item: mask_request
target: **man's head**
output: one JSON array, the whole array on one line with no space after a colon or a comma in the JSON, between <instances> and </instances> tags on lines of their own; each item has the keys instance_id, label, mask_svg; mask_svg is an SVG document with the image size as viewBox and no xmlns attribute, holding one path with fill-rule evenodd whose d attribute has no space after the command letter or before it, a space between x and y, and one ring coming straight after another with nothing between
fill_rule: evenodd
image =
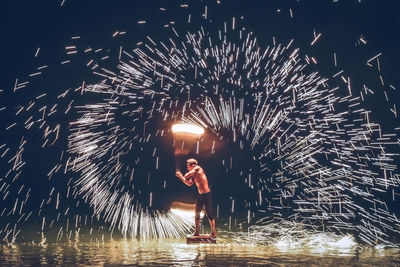
<instances>
[{"instance_id":1,"label":"man's head","mask_svg":"<svg viewBox=\"0 0 400 267\"><path fill-rule=\"evenodd\" d=\"M196 167L198 163L196 159L191 158L186 161L187 165L187 169L190 171L191 170L195 167Z\"/></svg>"}]
</instances>

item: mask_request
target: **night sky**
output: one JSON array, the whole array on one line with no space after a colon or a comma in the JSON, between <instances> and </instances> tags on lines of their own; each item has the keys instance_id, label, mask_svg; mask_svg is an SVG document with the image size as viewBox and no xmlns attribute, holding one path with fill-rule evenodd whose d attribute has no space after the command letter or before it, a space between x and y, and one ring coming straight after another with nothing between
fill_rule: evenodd
<instances>
[{"instance_id":1,"label":"night sky","mask_svg":"<svg viewBox=\"0 0 400 267\"><path fill-rule=\"evenodd\" d=\"M25 131L23 127L14 127L11 131L4 129L13 123L23 124L27 117L15 116L19 106L25 106L43 92L52 100L67 89L80 87L83 81L87 84L93 84L101 80L86 65L91 58L102 67L116 71L120 46L130 52L149 36L156 42L168 39L172 34L163 27L172 21L176 30L182 33L195 30L205 23L201 17L205 4L212 23L205 24L206 30L210 32L223 28L223 23L242 16L241 25L257 37L258 45L264 48L272 44L274 39L277 43L287 44L293 39L293 46L299 48L302 56L311 55L319 61L310 67L310 71L318 71L321 76L330 77L342 69L351 80L353 95L359 95L365 84L376 93L365 98L362 106L367 110L371 110L370 119L379 123L385 132L394 133L394 128L399 126L399 121L390 110L394 104L400 109L399 43L400 39L400 0L338 0L311 0L285 1L279 0L253 1L221 1L220 5L213 1L141 1L125 0L101 1L55 0L31 1L12 0L2 2L0 19L1 43L0 108L5 107L0 113L0 147L4 142L14 149L18 147L22 136L27 140L23 158L26 163L14 187L10 186L10 196L4 200L4 191L0 193L0 208L12 205L21 183L32 190L27 209L35 210L54 188L61 195L63 207L70 207L71 214L91 214L91 207L84 203L85 199L66 197L65 188L79 178L77 173L57 173L49 179L47 175L68 145L68 131L61 132L59 140L51 147L42 148L42 133L36 129ZM258 200L257 187L246 186L244 179L250 175L256 180L260 172L259 164L248 147L243 150L227 136L221 141L213 135L205 144L217 140L218 148L216 154L195 155L207 173L213 191L215 204L221 205L221 215L230 215L231 200L236 199L236 212L246 214L248 208L255 212L260 208L246 204ZM184 165L173 157L172 137L167 135L142 146L142 150L133 152L122 158L128 162L140 158L135 175L144 178L136 182L137 190L141 190L143 206L149 205L148 193L153 192L152 208L166 211L173 200L194 203L195 188L189 189L174 176L176 166L184 170ZM60 113L49 119L53 124L60 122L68 129L68 123L78 119L78 114L72 112L66 115ZM74 100L76 105L94 103L100 99L92 95L84 95ZM367 65L367 60L380 53L380 71ZM10 167L5 156L0 163L0 178L5 176ZM168 129L169 124L155 119L148 127ZM31 81L28 87L12 92L17 78L19 82ZM79 53L67 56L65 46L76 45ZM39 66L48 65L39 76L29 77ZM103 50L94 54L85 54L80 52L89 47ZM155 170L154 147L158 147L159 168ZM42 212L53 216L60 212L50 207ZM279 163L270 161L269 166L271 171L280 167ZM322 34L320 39L311 47L315 32ZM392 201L389 205L397 214L399 210ZM192 23L187 25L188 13L192 14ZM33 221L40 222L40 216L32 215ZM391 194L381 198L390 202ZM337 56L337 67L334 66L334 52ZM116 31L127 33L112 37ZM233 160L232 168L228 167L231 156ZM122 126L131 122L119 121ZM66 64L60 64L66 60L72 60ZM67 102L58 106L65 108ZM161 187L165 181L168 187ZM382 86L380 75L385 82ZM180 7L187 3L189 7ZM137 23L146 20L145 24ZM400 163L397 157L395 164ZM150 174L151 182L147 182Z\"/></svg>"}]
</instances>

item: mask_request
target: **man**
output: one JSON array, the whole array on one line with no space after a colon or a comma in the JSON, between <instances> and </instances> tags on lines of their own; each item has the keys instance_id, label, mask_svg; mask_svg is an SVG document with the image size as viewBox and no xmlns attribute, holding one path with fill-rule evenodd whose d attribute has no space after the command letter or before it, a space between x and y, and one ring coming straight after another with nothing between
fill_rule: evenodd
<instances>
[{"instance_id":1,"label":"man","mask_svg":"<svg viewBox=\"0 0 400 267\"><path fill-rule=\"evenodd\" d=\"M195 231L194 236L199 236L200 213L204 206L205 206L206 213L210 223L211 231L210 238L216 238L215 221L212 206L211 194L207 178L205 174L203 169L198 165L197 160L192 158L187 160L187 167L188 171L184 176L178 169L176 172L176 176L184 183L188 186L193 186L191 185L196 184L198 191L198 193L195 210Z\"/></svg>"}]
</instances>

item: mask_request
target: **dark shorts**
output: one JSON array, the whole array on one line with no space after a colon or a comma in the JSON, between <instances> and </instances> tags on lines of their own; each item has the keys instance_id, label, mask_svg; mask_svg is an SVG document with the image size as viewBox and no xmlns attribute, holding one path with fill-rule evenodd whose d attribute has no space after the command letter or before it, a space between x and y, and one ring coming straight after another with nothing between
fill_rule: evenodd
<instances>
[{"instance_id":1,"label":"dark shorts","mask_svg":"<svg viewBox=\"0 0 400 267\"><path fill-rule=\"evenodd\" d=\"M202 194L198 194L197 198L195 211L196 217L197 218L199 218L200 213L203 208L204 206L206 211L207 216L211 221L212 219L213 221L214 217L212 206L212 201L211 192L207 192L209 193Z\"/></svg>"}]
</instances>

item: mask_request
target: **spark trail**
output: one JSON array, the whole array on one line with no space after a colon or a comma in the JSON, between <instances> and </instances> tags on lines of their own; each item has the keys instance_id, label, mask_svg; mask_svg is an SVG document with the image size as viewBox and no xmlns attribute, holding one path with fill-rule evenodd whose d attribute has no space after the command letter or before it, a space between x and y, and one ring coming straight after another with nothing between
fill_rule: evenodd
<instances>
[{"instance_id":1,"label":"spark trail","mask_svg":"<svg viewBox=\"0 0 400 267\"><path fill-rule=\"evenodd\" d=\"M226 21L218 31L209 19L206 6L203 16L205 22L195 30L187 30L181 25L169 25L170 37L160 41L149 35L133 50L120 49L118 67L93 67L93 73L102 79L96 84L83 84L74 90L69 89L56 98L69 104L49 103L37 109L37 118L28 117L23 125L28 131L35 124L43 133L43 148L51 146L60 139L60 130L67 132L67 144L59 161L48 174L49 179L55 174L74 175L79 178L69 180L68 187L74 199L83 199L93 210L93 216L122 232L125 237L161 238L181 236L192 227L190 221L175 214L152 210L153 194L145 191L150 183L150 172L147 177L136 177L145 151L153 150L154 168L158 169L157 138L171 134L168 125L182 121L199 125L219 138L247 148L259 163L260 173L251 185L256 188L257 201L250 203L251 207L266 212L272 220L285 220L304 223L332 232L355 233L363 241L371 245L380 242L392 245L388 240L391 234L399 234L400 222L387 205L388 197L395 203L400 181L395 161L398 157L398 134L383 133L379 124L370 120L370 111L362 107L363 96L353 95L351 80L342 70L331 77L325 77L315 71L316 59L295 48L296 41L292 40L285 44L264 45L259 43L255 34L247 30L237 18ZM20 169L24 166L23 153L26 140L22 138L15 155L7 161L13 166L6 175L1 191L6 199L8 188L20 174ZM63 129L61 121L47 119L57 112L66 114L72 110L77 117ZM38 101L45 97L44 93L17 110L16 115L28 114ZM14 214L28 200L29 192L20 205L18 197L12 210L4 208L3 214ZM92 103L74 104L80 96L94 96ZM22 88L28 83L16 80L14 92ZM70 45L65 48L68 55L76 53L76 46ZM273 221L261 220L255 225L268 227ZM314 32L313 47L323 36ZM10 149L4 143L0 152L5 156ZM276 162L278 167L270 168L269 162ZM12 123L5 128L11 130L17 123ZM3 230L9 235L12 228ZM20 221L25 217L20 210ZM378 55L367 63L377 59ZM122 33L116 32L113 37Z\"/></svg>"}]
</instances>

